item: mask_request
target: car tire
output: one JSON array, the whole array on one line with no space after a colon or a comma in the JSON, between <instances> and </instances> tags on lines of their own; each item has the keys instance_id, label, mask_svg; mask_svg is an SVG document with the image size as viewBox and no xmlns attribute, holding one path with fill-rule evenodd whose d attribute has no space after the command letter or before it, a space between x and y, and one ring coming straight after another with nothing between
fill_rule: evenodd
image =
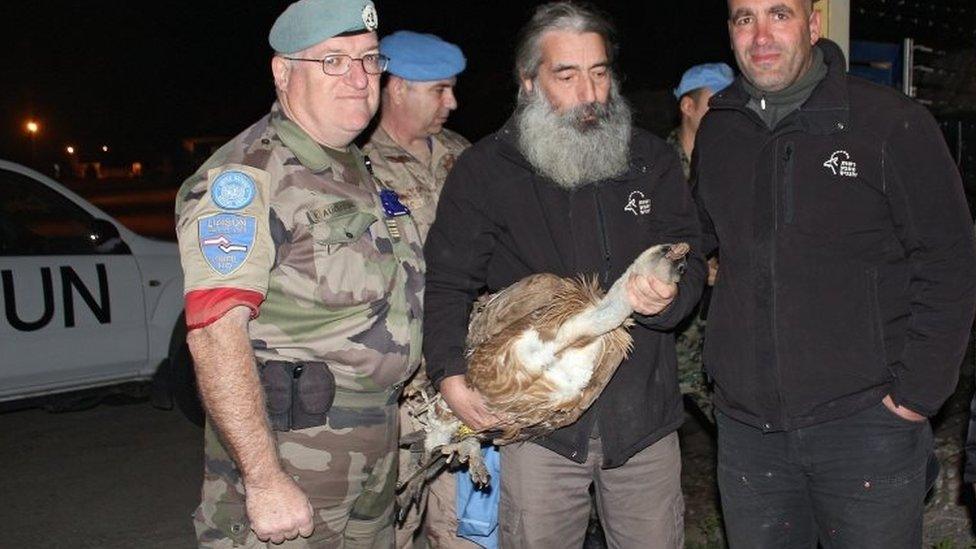
<instances>
[{"instance_id":1,"label":"car tire","mask_svg":"<svg viewBox=\"0 0 976 549\"><path fill-rule=\"evenodd\" d=\"M195 376L193 361L186 340L185 322L181 316L174 333L170 354L170 368L171 392L174 403L188 420L195 425L202 427L205 422L205 412L199 397Z\"/></svg>"}]
</instances>

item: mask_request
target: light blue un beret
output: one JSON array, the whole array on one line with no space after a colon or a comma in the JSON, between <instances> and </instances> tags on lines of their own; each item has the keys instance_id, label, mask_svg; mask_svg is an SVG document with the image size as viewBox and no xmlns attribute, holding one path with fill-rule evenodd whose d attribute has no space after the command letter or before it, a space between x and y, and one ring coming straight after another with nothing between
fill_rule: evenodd
<instances>
[{"instance_id":1,"label":"light blue un beret","mask_svg":"<svg viewBox=\"0 0 976 549\"><path fill-rule=\"evenodd\" d=\"M380 42L380 52L390 59L388 72L406 80L415 81L430 81L448 79L462 72L466 66L466 60L460 48L432 34L425 34L409 31L398 31L383 38Z\"/></svg>"},{"instance_id":2,"label":"light blue un beret","mask_svg":"<svg viewBox=\"0 0 976 549\"><path fill-rule=\"evenodd\" d=\"M694 66L685 71L679 85L674 91L675 97L679 99L688 92L705 87L709 88L713 93L717 93L731 84L734 80L734 74L731 68L725 63L708 63Z\"/></svg>"},{"instance_id":3,"label":"light blue un beret","mask_svg":"<svg viewBox=\"0 0 976 549\"><path fill-rule=\"evenodd\" d=\"M344 33L362 31L374 31L378 25L377 13L373 2L369 0L300 0L293 3L277 18L269 34L269 42L274 51L283 54L289 54L297 52L333 37Z\"/></svg>"}]
</instances>

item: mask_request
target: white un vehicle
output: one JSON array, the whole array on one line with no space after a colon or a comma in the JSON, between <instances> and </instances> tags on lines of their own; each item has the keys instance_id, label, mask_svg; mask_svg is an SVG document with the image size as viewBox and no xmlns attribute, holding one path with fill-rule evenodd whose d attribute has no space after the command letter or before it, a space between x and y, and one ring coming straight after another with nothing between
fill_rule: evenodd
<instances>
[{"instance_id":1,"label":"white un vehicle","mask_svg":"<svg viewBox=\"0 0 976 549\"><path fill-rule=\"evenodd\" d=\"M176 244L141 237L50 178L17 164L0 161L0 302L0 405L10 407L12 402L38 398L51 408L71 408L72 398L62 395L70 390L76 403L83 396L89 402L105 389L150 392L155 404L170 407L174 400L190 415L200 418L184 336L182 274Z\"/></svg>"}]
</instances>

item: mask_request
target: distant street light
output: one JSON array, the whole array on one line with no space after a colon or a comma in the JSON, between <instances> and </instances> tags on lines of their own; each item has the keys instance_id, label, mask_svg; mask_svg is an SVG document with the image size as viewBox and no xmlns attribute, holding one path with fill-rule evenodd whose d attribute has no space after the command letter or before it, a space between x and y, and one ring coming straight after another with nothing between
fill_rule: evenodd
<instances>
[{"instance_id":1,"label":"distant street light","mask_svg":"<svg viewBox=\"0 0 976 549\"><path fill-rule=\"evenodd\" d=\"M109 147L107 145L103 145L101 148L102 151L107 153L109 151Z\"/></svg>"},{"instance_id":2,"label":"distant street light","mask_svg":"<svg viewBox=\"0 0 976 549\"><path fill-rule=\"evenodd\" d=\"M67 154L71 155L75 154L75 148L72 146L67 146L65 150L66 150Z\"/></svg>"},{"instance_id":3,"label":"distant street light","mask_svg":"<svg viewBox=\"0 0 976 549\"><path fill-rule=\"evenodd\" d=\"M25 125L26 130L29 135L30 143L30 155L32 164L36 166L36 136L39 131L40 127L39 123L33 120L28 120Z\"/></svg>"}]
</instances>

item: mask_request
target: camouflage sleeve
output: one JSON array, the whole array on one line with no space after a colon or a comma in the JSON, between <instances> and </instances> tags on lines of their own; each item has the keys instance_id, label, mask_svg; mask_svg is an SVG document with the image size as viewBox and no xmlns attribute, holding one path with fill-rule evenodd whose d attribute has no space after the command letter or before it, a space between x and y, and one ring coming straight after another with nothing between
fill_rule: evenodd
<instances>
[{"instance_id":1,"label":"camouflage sleeve","mask_svg":"<svg viewBox=\"0 0 976 549\"><path fill-rule=\"evenodd\" d=\"M269 212L270 175L264 171L240 164L226 164L207 171L205 175L190 180L184 185L177 207L177 235L185 280L184 289L187 326L191 329L203 327L217 320L234 307L243 305L251 309L252 318L257 316L259 306L266 294L275 252L268 224Z\"/></svg>"}]
</instances>

